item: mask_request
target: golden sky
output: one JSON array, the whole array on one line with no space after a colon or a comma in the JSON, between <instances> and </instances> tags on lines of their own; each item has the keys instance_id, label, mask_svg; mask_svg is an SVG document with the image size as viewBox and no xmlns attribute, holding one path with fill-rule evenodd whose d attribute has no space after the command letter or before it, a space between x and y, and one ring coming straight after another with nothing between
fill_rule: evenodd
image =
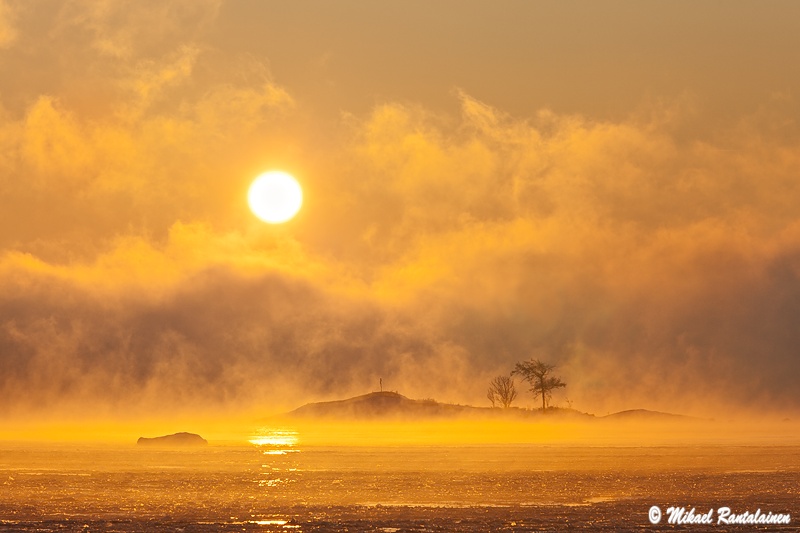
<instances>
[{"instance_id":1,"label":"golden sky","mask_svg":"<svg viewBox=\"0 0 800 533\"><path fill-rule=\"evenodd\" d=\"M794 412L800 405L800 174L800 4L796 2L484 2L470 1L345 2L0 0L0 396L8 414L73 409L100 413L255 408L271 413L306 402L374 391L381 377L386 387L414 397L483 405L488 380L533 355L557 364L567 387L554 402L597 413L637 407L704 414L719 407ZM247 210L246 191L255 176L271 168L293 173L304 187L305 203L297 218L279 227L262 223Z\"/></svg>"}]
</instances>

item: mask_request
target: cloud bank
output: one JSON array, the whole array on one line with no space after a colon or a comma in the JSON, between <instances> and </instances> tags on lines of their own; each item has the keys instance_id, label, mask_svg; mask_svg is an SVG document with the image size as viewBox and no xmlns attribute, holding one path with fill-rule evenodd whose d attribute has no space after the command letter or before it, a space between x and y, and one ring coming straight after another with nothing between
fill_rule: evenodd
<instances>
[{"instance_id":1,"label":"cloud bank","mask_svg":"<svg viewBox=\"0 0 800 533\"><path fill-rule=\"evenodd\" d=\"M0 97L0 391L9 412L42 412L55 408L108 413L258 407L266 412L377 389L378 381L409 396L482 404L489 378L510 372L516 361L536 356L557 364L574 407L593 412L639 407L702 414L722 408L790 412L798 410L800 287L800 137L791 96L778 95L731 123L705 124L703 112L685 101L648 104L615 121L543 110L532 116L513 116L460 90L453 93L456 114L408 102L378 102L368 114L343 113L337 123L321 122L271 74L267 58L224 55L206 44L221 4L177 1L156 12L143 8L121 21L115 4L71 2L53 10L46 35L61 44L58 60L50 58L15 86L4 83ZM306 190L306 204L297 219L280 228L261 225L247 211L244 192L253 176L274 166L296 173ZM4 2L0 6L0 59L11 67L36 54L42 38L29 33L33 13Z\"/></svg>"}]
</instances>

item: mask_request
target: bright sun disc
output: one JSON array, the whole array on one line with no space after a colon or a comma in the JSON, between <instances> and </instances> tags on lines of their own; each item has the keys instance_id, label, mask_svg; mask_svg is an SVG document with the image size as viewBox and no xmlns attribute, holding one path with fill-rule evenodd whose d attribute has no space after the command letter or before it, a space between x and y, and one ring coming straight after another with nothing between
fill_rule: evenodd
<instances>
[{"instance_id":1,"label":"bright sun disc","mask_svg":"<svg viewBox=\"0 0 800 533\"><path fill-rule=\"evenodd\" d=\"M303 197L300 185L290 174L280 171L271 171L260 175L252 183L248 192L248 203L253 213L260 219L268 223L275 224L286 222L296 215L302 204Z\"/></svg>"}]
</instances>

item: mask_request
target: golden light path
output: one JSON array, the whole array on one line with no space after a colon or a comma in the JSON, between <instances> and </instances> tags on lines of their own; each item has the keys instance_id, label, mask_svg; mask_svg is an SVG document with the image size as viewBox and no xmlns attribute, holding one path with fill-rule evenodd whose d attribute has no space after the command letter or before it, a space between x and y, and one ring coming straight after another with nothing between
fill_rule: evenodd
<instances>
[{"instance_id":1,"label":"golden light path","mask_svg":"<svg viewBox=\"0 0 800 533\"><path fill-rule=\"evenodd\" d=\"M288 173L276 170L263 173L256 178L251 185L248 192L248 203L251 210L262 221L272 224L278 224L286 222L296 215L302 205L303 197L302 189L296 179Z\"/></svg>"},{"instance_id":2,"label":"golden light path","mask_svg":"<svg viewBox=\"0 0 800 533\"><path fill-rule=\"evenodd\" d=\"M251 444L262 447L264 455L285 455L285 454L298 451L296 447L298 441L297 432L289 430L275 430L263 428L258 435L253 436L248 440Z\"/></svg>"}]
</instances>

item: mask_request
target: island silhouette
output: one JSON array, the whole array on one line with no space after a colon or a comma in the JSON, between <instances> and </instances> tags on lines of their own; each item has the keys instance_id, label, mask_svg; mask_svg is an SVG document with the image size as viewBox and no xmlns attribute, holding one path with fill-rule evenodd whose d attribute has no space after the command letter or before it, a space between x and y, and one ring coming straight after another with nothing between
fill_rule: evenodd
<instances>
[{"instance_id":1,"label":"island silhouette","mask_svg":"<svg viewBox=\"0 0 800 533\"><path fill-rule=\"evenodd\" d=\"M208 444L207 440L196 434L185 432L181 432L173 434L151 438L141 437L137 440L137 445L146 446L175 446L179 447L196 446L204 446Z\"/></svg>"},{"instance_id":2,"label":"island silhouette","mask_svg":"<svg viewBox=\"0 0 800 533\"><path fill-rule=\"evenodd\" d=\"M308 403L281 416L291 419L327 419L360 420L399 419L501 418L527 420L557 419L570 420L660 421L691 421L696 419L689 416L642 409L627 410L603 416L598 416L570 408L548 407L544 412L540 409L528 409L517 407L480 407L440 402L433 399L411 399L397 392L381 391L339 400Z\"/></svg>"}]
</instances>

